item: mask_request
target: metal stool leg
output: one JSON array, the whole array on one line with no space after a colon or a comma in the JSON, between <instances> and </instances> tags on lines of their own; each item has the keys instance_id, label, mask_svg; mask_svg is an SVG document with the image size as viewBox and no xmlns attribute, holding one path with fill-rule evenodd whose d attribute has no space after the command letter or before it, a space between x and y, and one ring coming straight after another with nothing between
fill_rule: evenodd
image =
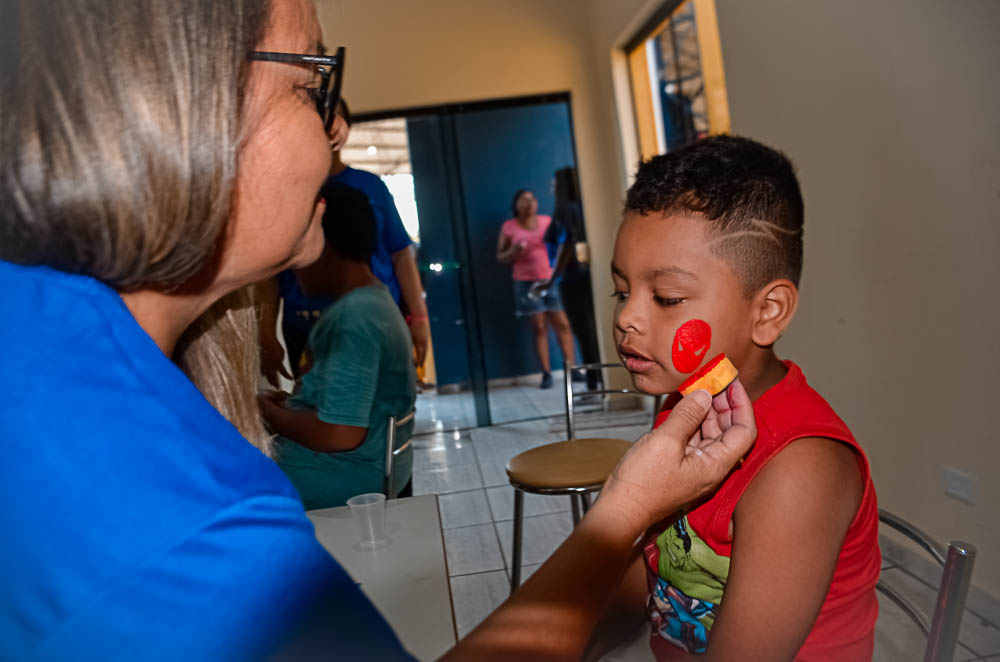
<instances>
[{"instance_id":1,"label":"metal stool leg","mask_svg":"<svg viewBox=\"0 0 1000 662\"><path fill-rule=\"evenodd\" d=\"M585 515L589 510L591 506L591 493L583 493L580 495L580 499L582 507L582 514Z\"/></svg>"},{"instance_id":2,"label":"metal stool leg","mask_svg":"<svg viewBox=\"0 0 1000 662\"><path fill-rule=\"evenodd\" d=\"M579 524L581 517L579 495L574 493L570 495L572 511L572 516L574 528Z\"/></svg>"},{"instance_id":3,"label":"metal stool leg","mask_svg":"<svg viewBox=\"0 0 1000 662\"><path fill-rule=\"evenodd\" d=\"M519 586L521 579L522 544L523 530L523 509L524 493L515 487L514 490L514 502L513 527L511 569L511 593Z\"/></svg>"}]
</instances>

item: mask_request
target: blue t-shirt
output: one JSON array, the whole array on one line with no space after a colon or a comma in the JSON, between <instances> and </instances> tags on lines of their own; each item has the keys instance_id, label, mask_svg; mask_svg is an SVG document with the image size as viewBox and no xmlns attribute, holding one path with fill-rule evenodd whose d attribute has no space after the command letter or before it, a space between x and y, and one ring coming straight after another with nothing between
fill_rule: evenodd
<instances>
[{"instance_id":1,"label":"blue t-shirt","mask_svg":"<svg viewBox=\"0 0 1000 662\"><path fill-rule=\"evenodd\" d=\"M369 264L373 274L386 285L395 303L399 304L401 297L401 289L393 267L392 255L410 246L412 242L397 211L392 195L379 177L372 173L348 167L328 180L343 184L360 190L366 194L372 207L376 223L376 245ZM280 295L284 302L283 323L305 334L309 332L323 310L334 302L330 297L308 297L302 293L300 286L292 270L287 270L279 274L278 279Z\"/></svg>"},{"instance_id":2,"label":"blue t-shirt","mask_svg":"<svg viewBox=\"0 0 1000 662\"><path fill-rule=\"evenodd\" d=\"M294 490L277 466L240 436L137 324L117 293L91 278L0 262L0 431L5 457L0 473L3 504L0 526L5 533L0 552L0 660L242 660L263 658L298 628L321 620L325 627L296 634L299 647L328 650L341 659L409 659L389 627L340 566L319 546Z\"/></svg>"},{"instance_id":3,"label":"blue t-shirt","mask_svg":"<svg viewBox=\"0 0 1000 662\"><path fill-rule=\"evenodd\" d=\"M378 176L369 172L348 167L330 179L334 181L361 190L369 199L375 216L377 233L377 241L370 265L375 276L388 287L394 301L398 303L401 295L399 283L393 270L392 255L410 246L412 242L404 227L391 194L386 186Z\"/></svg>"},{"instance_id":4,"label":"blue t-shirt","mask_svg":"<svg viewBox=\"0 0 1000 662\"><path fill-rule=\"evenodd\" d=\"M303 335L307 334L319 318L323 310L334 303L335 299L331 297L307 297L302 291L294 271L289 269L281 272L277 275L280 296L284 302L283 313L283 325L299 330Z\"/></svg>"},{"instance_id":5,"label":"blue t-shirt","mask_svg":"<svg viewBox=\"0 0 1000 662\"><path fill-rule=\"evenodd\" d=\"M299 492L307 509L344 505L348 498L362 493L381 492L383 488L388 417L402 418L413 409L416 397L416 379L409 332L400 312L384 286L380 284L351 290L325 311L310 333L308 344L313 366L303 377L300 389L289 401L289 407L316 410L319 419L327 423L369 428L364 441L354 450L329 453L315 452L279 436L278 461ZM396 492L404 488L412 474L412 451L408 449L396 457L393 466L393 485ZM396 442L401 447L409 437L413 426L411 421L399 430Z\"/></svg>"}]
</instances>

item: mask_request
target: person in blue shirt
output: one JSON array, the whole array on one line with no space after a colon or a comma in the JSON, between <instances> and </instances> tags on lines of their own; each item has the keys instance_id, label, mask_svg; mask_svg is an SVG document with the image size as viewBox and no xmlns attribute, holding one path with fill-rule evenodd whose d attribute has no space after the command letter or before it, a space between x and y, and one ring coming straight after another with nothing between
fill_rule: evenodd
<instances>
[{"instance_id":1,"label":"person in blue shirt","mask_svg":"<svg viewBox=\"0 0 1000 662\"><path fill-rule=\"evenodd\" d=\"M393 299L403 311L410 330L416 367L423 366L430 342L430 328L424 293L417 267L413 243L403 224L390 191L376 174L350 167L342 162L340 150L333 150L329 181L346 185L364 192L374 211L377 241L369 265L376 278L386 285ZM278 373L292 379L300 376L302 354L310 331L322 310L333 302L332 298L320 295L308 296L303 293L293 273L287 270L278 275L276 280L266 284L267 303L261 332L262 350L262 373L272 385L278 386ZM281 327L287 352L283 350L277 338L277 303L279 296L283 303ZM336 110L350 128L353 119L347 104L342 98ZM292 374L285 373L283 361L287 354Z\"/></svg>"},{"instance_id":2,"label":"person in blue shirt","mask_svg":"<svg viewBox=\"0 0 1000 662\"><path fill-rule=\"evenodd\" d=\"M410 659L391 630L348 575L319 545L294 489L273 461L251 443L267 448L253 400L243 400L239 381L254 374L255 333L237 333L255 314L251 307L215 308L243 300L230 294L287 266L306 266L323 251L321 187L328 173L330 146L345 134L313 84L314 66L254 59L253 52L321 53L322 36L313 6L304 0L151 1L103 0L7 3L17 15L0 23L1 133L5 148L0 183L0 366L0 433L8 460L0 464L5 541L0 552L0 660L242 660L264 658L315 613L340 626L315 632L319 641L345 658Z\"/></svg>"},{"instance_id":3,"label":"person in blue shirt","mask_svg":"<svg viewBox=\"0 0 1000 662\"><path fill-rule=\"evenodd\" d=\"M386 286L375 277L369 265L376 240L375 219L366 195L357 189L329 180L322 190L328 206L322 222L327 245L318 262L294 272L303 292L311 297L327 295L337 301L325 309L310 333L307 350L309 368L292 398L281 392L271 392L261 397L262 414L278 437L277 462L298 490L307 509L342 506L354 495L383 491L388 418L402 419L415 407L416 379L408 330ZM392 494L403 496L411 495L412 451L409 447L394 459ZM397 446L404 446L412 430L412 420L398 431Z\"/></svg>"},{"instance_id":4,"label":"person in blue shirt","mask_svg":"<svg viewBox=\"0 0 1000 662\"><path fill-rule=\"evenodd\" d=\"M257 660L280 655L285 659L410 660L392 630L338 563L320 547L293 486L266 454L255 397L244 397L257 378L256 312L237 292L288 267L305 267L323 252L321 187L343 132L331 111L328 74L337 61L316 59L325 50L315 8L306 0L15 0L0 4L0 132L5 160L0 173L0 433L6 456L0 467L0 526L6 535L0 551L0 660ZM600 499L550 564L544 565L500 611L450 653L453 659L509 657L511 644L528 651L580 651L640 529L718 482L752 440L752 419L693 443L696 426L719 420L705 398L683 401L657 435L638 441ZM567 573L589 577L583 590L557 590Z\"/></svg>"}]
</instances>

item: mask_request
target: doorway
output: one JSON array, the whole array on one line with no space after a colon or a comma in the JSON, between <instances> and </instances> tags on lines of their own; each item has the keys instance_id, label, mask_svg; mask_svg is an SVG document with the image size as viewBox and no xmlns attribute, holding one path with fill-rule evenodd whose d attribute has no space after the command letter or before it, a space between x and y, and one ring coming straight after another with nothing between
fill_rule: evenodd
<instances>
[{"instance_id":1,"label":"doorway","mask_svg":"<svg viewBox=\"0 0 1000 662\"><path fill-rule=\"evenodd\" d=\"M393 193L403 221L419 246L418 262L427 298L433 347L424 378L427 384L418 400L418 433L465 428L558 415L564 411L562 381L563 358L554 334L549 330L550 365L555 383L554 388L540 389L541 374L527 320L516 318L510 267L497 262L495 255L500 226L511 216L511 198L516 190L530 189L539 201L539 215L551 215L555 204L552 182L556 169L576 166L568 93L357 115L343 157L346 164L378 173ZM593 320L592 296L588 292L587 307Z\"/></svg>"}]
</instances>

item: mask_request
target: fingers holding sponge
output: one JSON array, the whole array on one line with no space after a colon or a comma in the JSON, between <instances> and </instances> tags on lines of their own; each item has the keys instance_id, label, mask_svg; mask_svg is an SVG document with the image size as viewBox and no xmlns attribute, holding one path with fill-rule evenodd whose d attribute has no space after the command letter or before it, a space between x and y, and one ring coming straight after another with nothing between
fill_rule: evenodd
<instances>
[{"instance_id":1,"label":"fingers holding sponge","mask_svg":"<svg viewBox=\"0 0 1000 662\"><path fill-rule=\"evenodd\" d=\"M685 396L698 389L704 389L714 396L724 391L738 377L738 370L724 354L719 354L679 386L680 394Z\"/></svg>"}]
</instances>

